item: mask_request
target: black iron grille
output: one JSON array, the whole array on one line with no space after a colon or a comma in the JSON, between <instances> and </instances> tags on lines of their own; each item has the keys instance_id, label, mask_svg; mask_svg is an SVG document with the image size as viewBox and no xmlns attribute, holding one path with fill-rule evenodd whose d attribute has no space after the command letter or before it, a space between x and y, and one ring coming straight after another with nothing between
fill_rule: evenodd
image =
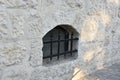
<instances>
[{"instance_id":1,"label":"black iron grille","mask_svg":"<svg viewBox=\"0 0 120 80\"><path fill-rule=\"evenodd\" d=\"M58 61L61 55L64 55L64 58L66 58L66 55L69 54L72 56L73 54L74 53L78 51L77 49L73 49L74 43L74 41L78 40L78 38L74 38L74 33L72 32L67 32L64 28L55 28L55 29L49 32L49 38L46 42L46 40L43 40L44 47L46 44L50 44L46 46L49 46L49 48L46 48L50 51L48 53L50 54L48 55L47 56L43 54L43 59L45 59L49 58L51 61L53 57L57 57ZM63 43L63 48L64 48L63 52L60 52L60 50L62 47L61 48L61 43ZM56 53L53 52L54 46L52 45L56 44L58 45L54 47L58 47L54 50L56 50ZM56 34L53 32L57 29L57 34ZM56 35L57 36L56 39L52 36ZM62 36L61 34L61 30L64 34Z\"/></svg>"}]
</instances>

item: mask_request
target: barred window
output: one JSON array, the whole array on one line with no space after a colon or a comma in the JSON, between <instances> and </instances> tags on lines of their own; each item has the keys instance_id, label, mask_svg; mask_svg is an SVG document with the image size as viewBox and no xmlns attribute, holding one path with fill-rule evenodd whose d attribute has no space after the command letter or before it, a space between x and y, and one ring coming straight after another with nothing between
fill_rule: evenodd
<instances>
[{"instance_id":1,"label":"barred window","mask_svg":"<svg viewBox=\"0 0 120 80\"><path fill-rule=\"evenodd\" d=\"M78 42L77 44L78 38L77 33L74 29L73 30L71 26L65 25L60 25L56 27L47 33L43 38L43 63L48 63L46 64L57 61L64 60L72 58L76 58L77 54L78 49L77 51Z\"/></svg>"}]
</instances>

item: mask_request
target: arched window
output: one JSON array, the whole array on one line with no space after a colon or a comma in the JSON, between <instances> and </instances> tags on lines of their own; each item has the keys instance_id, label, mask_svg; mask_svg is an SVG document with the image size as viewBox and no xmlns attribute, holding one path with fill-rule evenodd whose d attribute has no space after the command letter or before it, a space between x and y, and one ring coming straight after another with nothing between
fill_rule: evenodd
<instances>
[{"instance_id":1,"label":"arched window","mask_svg":"<svg viewBox=\"0 0 120 80\"><path fill-rule=\"evenodd\" d=\"M64 60L74 57L75 59L75 54L76 56L78 50L77 49L77 42L78 38L75 30L71 28L73 27L66 25L60 25L56 27L47 33L43 38L43 62L46 63L55 62L53 61L59 60L59 61L64 59Z\"/></svg>"}]
</instances>

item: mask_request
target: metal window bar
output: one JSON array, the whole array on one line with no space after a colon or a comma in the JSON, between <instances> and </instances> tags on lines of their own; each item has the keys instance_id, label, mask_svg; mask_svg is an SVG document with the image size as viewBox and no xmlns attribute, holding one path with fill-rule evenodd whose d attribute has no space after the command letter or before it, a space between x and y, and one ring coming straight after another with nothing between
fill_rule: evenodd
<instances>
[{"instance_id":1,"label":"metal window bar","mask_svg":"<svg viewBox=\"0 0 120 80\"><path fill-rule=\"evenodd\" d=\"M47 44L51 43L51 41L45 41L42 43ZM60 42L64 42L66 40L64 39L62 39L61 38ZM58 40L54 40L52 41L53 43L58 42ZM73 38L72 40L79 40L78 39L78 38ZM70 40L72 39L65 39L67 40L68 41L72 41Z\"/></svg>"},{"instance_id":2,"label":"metal window bar","mask_svg":"<svg viewBox=\"0 0 120 80\"><path fill-rule=\"evenodd\" d=\"M57 58L59 61L60 51L60 32L58 32L58 53Z\"/></svg>"},{"instance_id":3,"label":"metal window bar","mask_svg":"<svg viewBox=\"0 0 120 80\"><path fill-rule=\"evenodd\" d=\"M71 39L70 46L71 56L72 56L73 44L73 32L71 35Z\"/></svg>"},{"instance_id":4,"label":"metal window bar","mask_svg":"<svg viewBox=\"0 0 120 80\"><path fill-rule=\"evenodd\" d=\"M64 56L66 59L66 54L71 54L71 55L75 52L77 52L76 48L74 51L73 48L73 41L78 40L78 38L73 38L73 34L72 32L71 36L69 40L69 34L67 32L65 35L65 39L61 40L60 37L60 33L58 33L58 40L53 40L53 34L50 35L50 41L44 42L42 43L46 44L50 44L50 55L48 56L43 56L43 59L50 58L51 61L53 57L57 57L58 61L59 59L60 54L61 55L65 55ZM58 53L57 54L53 54L53 43L57 43L56 42L58 43ZM62 53L60 53L60 44L61 42L65 42L64 47L65 45L64 49L64 52ZM70 47L70 51L68 51L68 48ZM70 45L69 47L69 42L70 40Z\"/></svg>"},{"instance_id":5,"label":"metal window bar","mask_svg":"<svg viewBox=\"0 0 120 80\"><path fill-rule=\"evenodd\" d=\"M50 55L48 56L44 56L43 59L46 59L51 57ZM73 53L77 52L79 50L74 49L76 50L72 50L72 54ZM59 55L57 54L53 54L52 57L56 57ZM64 52L62 53L60 53L59 56L62 55L64 55L66 53ZM69 54L71 53L71 51L67 51L66 54Z\"/></svg>"},{"instance_id":6,"label":"metal window bar","mask_svg":"<svg viewBox=\"0 0 120 80\"><path fill-rule=\"evenodd\" d=\"M68 39L68 33L65 33L65 39L64 37L65 40L64 45L64 49L65 55L64 53L64 58L66 58L66 53L68 50L68 42L67 37Z\"/></svg>"},{"instance_id":7,"label":"metal window bar","mask_svg":"<svg viewBox=\"0 0 120 80\"><path fill-rule=\"evenodd\" d=\"M53 46L53 35L51 33L50 38L50 60L52 60L52 56Z\"/></svg>"}]
</instances>

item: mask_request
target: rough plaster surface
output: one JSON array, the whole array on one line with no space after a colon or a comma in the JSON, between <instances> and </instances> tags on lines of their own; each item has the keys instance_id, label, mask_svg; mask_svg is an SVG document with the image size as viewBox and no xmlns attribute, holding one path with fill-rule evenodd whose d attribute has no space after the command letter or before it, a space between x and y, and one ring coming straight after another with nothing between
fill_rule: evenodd
<instances>
[{"instance_id":1,"label":"rough plaster surface","mask_svg":"<svg viewBox=\"0 0 120 80\"><path fill-rule=\"evenodd\" d=\"M120 58L120 4L119 6L120 1L118 0L0 0L0 80L70 80L74 69L76 66L81 68L80 69L86 74L88 74L96 70L104 68L104 66L107 66L111 64L119 62ZM42 56L43 56L42 52L43 42L42 44L42 39L46 33L58 25L62 25L60 24L67 24L73 26L74 29L80 34L79 39L78 50L78 58L75 60L62 63L58 63L55 65L50 65L46 66L42 65ZM71 75L67 76L68 73L71 73Z\"/></svg>"}]
</instances>

